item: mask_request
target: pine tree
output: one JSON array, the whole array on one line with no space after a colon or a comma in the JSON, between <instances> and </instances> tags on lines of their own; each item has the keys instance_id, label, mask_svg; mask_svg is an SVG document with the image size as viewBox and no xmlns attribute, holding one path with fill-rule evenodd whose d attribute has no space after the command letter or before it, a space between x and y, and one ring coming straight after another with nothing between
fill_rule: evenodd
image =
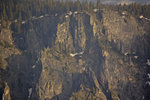
<instances>
[{"instance_id":1,"label":"pine tree","mask_svg":"<svg viewBox=\"0 0 150 100\"><path fill-rule=\"evenodd\" d=\"M19 10L19 15L17 27L17 32L20 33L21 33L21 27L22 17L21 10Z\"/></svg>"},{"instance_id":2,"label":"pine tree","mask_svg":"<svg viewBox=\"0 0 150 100\"><path fill-rule=\"evenodd\" d=\"M9 7L9 20L13 20L13 14L12 9L13 8Z\"/></svg>"},{"instance_id":3,"label":"pine tree","mask_svg":"<svg viewBox=\"0 0 150 100\"><path fill-rule=\"evenodd\" d=\"M66 0L65 4L67 12L70 10L69 4L69 0Z\"/></svg>"},{"instance_id":4,"label":"pine tree","mask_svg":"<svg viewBox=\"0 0 150 100\"><path fill-rule=\"evenodd\" d=\"M1 21L2 24L2 27L7 27L7 22L3 16L2 15L1 19L2 23Z\"/></svg>"},{"instance_id":5,"label":"pine tree","mask_svg":"<svg viewBox=\"0 0 150 100\"><path fill-rule=\"evenodd\" d=\"M102 5L101 4L101 0L97 0L97 8L100 9Z\"/></svg>"},{"instance_id":6,"label":"pine tree","mask_svg":"<svg viewBox=\"0 0 150 100\"><path fill-rule=\"evenodd\" d=\"M78 11L81 10L81 5L79 0L78 0L75 2L75 6Z\"/></svg>"},{"instance_id":7,"label":"pine tree","mask_svg":"<svg viewBox=\"0 0 150 100\"><path fill-rule=\"evenodd\" d=\"M82 3L82 9L85 10L89 10L89 6L87 0L83 2Z\"/></svg>"},{"instance_id":8,"label":"pine tree","mask_svg":"<svg viewBox=\"0 0 150 100\"><path fill-rule=\"evenodd\" d=\"M7 15L5 6L4 5L3 12L3 16L5 19L6 21L8 18L8 16Z\"/></svg>"},{"instance_id":9,"label":"pine tree","mask_svg":"<svg viewBox=\"0 0 150 100\"><path fill-rule=\"evenodd\" d=\"M89 4L89 10L92 10L94 8L94 4L95 3L91 2Z\"/></svg>"},{"instance_id":10,"label":"pine tree","mask_svg":"<svg viewBox=\"0 0 150 100\"><path fill-rule=\"evenodd\" d=\"M5 5L3 3L3 10L1 19L2 21L2 27L7 27L8 16L7 15Z\"/></svg>"}]
</instances>

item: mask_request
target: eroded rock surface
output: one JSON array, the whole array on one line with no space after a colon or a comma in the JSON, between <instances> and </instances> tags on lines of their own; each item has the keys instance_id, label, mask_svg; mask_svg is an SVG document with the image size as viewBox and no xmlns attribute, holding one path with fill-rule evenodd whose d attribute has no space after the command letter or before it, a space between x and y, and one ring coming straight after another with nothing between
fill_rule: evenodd
<instances>
[{"instance_id":1,"label":"eroded rock surface","mask_svg":"<svg viewBox=\"0 0 150 100\"><path fill-rule=\"evenodd\" d=\"M9 96L14 100L25 100L29 99L29 94L31 100L103 100L141 100L143 99L148 100L149 98L148 94L149 88L148 84L144 84L148 80L147 74L150 70L148 65L146 63L148 58L150 60L150 43L149 39L150 35L149 31L150 23L139 19L135 18L128 13L127 16L123 16L117 12L103 9L95 13L81 12L65 17L65 15L51 16L40 19L35 20L22 25L23 31L21 34L13 33L13 45L10 49L10 53L1 53L4 55L1 60L5 60L7 57L7 64L4 65L9 69L1 76L5 78L1 86L3 91L3 96L7 97L5 91L9 91L10 95ZM0 50L7 52L2 46ZM12 38L6 42L12 43ZM21 50L21 55L17 50ZM2 71L7 68L3 67ZM3 83L7 81L7 85ZM1 35L4 34L2 30ZM31 93L28 92L32 89ZM5 32L8 34L10 32Z\"/></svg>"}]
</instances>

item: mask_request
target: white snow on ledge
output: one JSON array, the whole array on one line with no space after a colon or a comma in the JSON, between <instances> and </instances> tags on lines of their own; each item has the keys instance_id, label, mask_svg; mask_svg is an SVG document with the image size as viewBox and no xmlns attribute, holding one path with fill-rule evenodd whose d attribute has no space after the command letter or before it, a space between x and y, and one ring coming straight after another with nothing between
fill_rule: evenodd
<instances>
[{"instance_id":1,"label":"white snow on ledge","mask_svg":"<svg viewBox=\"0 0 150 100\"><path fill-rule=\"evenodd\" d=\"M147 63L146 64L150 66L150 59L147 59Z\"/></svg>"},{"instance_id":2,"label":"white snow on ledge","mask_svg":"<svg viewBox=\"0 0 150 100\"><path fill-rule=\"evenodd\" d=\"M150 21L150 19L147 18L142 15L139 16L140 19L144 19Z\"/></svg>"},{"instance_id":3,"label":"white snow on ledge","mask_svg":"<svg viewBox=\"0 0 150 100\"><path fill-rule=\"evenodd\" d=\"M33 69L37 66L33 65L32 68Z\"/></svg>"},{"instance_id":4,"label":"white snow on ledge","mask_svg":"<svg viewBox=\"0 0 150 100\"><path fill-rule=\"evenodd\" d=\"M75 53L70 53L70 56L73 57L77 55L81 55L85 52L81 51L83 52Z\"/></svg>"},{"instance_id":5,"label":"white snow on ledge","mask_svg":"<svg viewBox=\"0 0 150 100\"><path fill-rule=\"evenodd\" d=\"M97 8L93 9L93 10L95 13L100 9L95 9Z\"/></svg>"},{"instance_id":6,"label":"white snow on ledge","mask_svg":"<svg viewBox=\"0 0 150 100\"><path fill-rule=\"evenodd\" d=\"M144 84L146 84L150 85L150 82L148 81Z\"/></svg>"},{"instance_id":7,"label":"white snow on ledge","mask_svg":"<svg viewBox=\"0 0 150 100\"><path fill-rule=\"evenodd\" d=\"M28 89L29 95L28 96L28 100L30 100L30 99L32 92L32 88L30 88Z\"/></svg>"},{"instance_id":8,"label":"white snow on ledge","mask_svg":"<svg viewBox=\"0 0 150 100\"><path fill-rule=\"evenodd\" d=\"M143 15L139 16L140 19L144 18L143 17Z\"/></svg>"},{"instance_id":9,"label":"white snow on ledge","mask_svg":"<svg viewBox=\"0 0 150 100\"><path fill-rule=\"evenodd\" d=\"M150 80L150 74L148 73L147 75Z\"/></svg>"}]
</instances>

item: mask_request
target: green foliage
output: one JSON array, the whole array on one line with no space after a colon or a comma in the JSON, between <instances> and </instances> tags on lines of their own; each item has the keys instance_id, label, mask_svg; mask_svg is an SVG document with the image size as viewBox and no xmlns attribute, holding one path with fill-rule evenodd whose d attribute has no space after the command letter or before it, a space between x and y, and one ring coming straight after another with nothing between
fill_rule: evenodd
<instances>
[{"instance_id":1,"label":"green foliage","mask_svg":"<svg viewBox=\"0 0 150 100\"><path fill-rule=\"evenodd\" d=\"M122 11L126 11L136 17L140 17L138 16L143 15L145 17L150 18L150 4L146 5L145 3L145 5L141 5L136 3L133 3L129 5L124 4L124 5L119 4L121 5L114 5L116 6L112 5L105 5L105 8L110 9L117 11L121 13Z\"/></svg>"},{"instance_id":2,"label":"green foliage","mask_svg":"<svg viewBox=\"0 0 150 100\"><path fill-rule=\"evenodd\" d=\"M17 27L17 32L20 33L21 33L21 28L22 16L21 12L20 10L19 15Z\"/></svg>"},{"instance_id":3,"label":"green foliage","mask_svg":"<svg viewBox=\"0 0 150 100\"><path fill-rule=\"evenodd\" d=\"M97 0L96 6L99 10L101 8L102 4L101 5L101 0Z\"/></svg>"},{"instance_id":4,"label":"green foliage","mask_svg":"<svg viewBox=\"0 0 150 100\"><path fill-rule=\"evenodd\" d=\"M78 0L74 2L71 0L64 0L66 1L58 0L7 0L7 3L6 0L1 0L0 7L0 18L2 18L2 15L5 19L9 20L13 20L18 19L19 15L20 17L20 13L21 11L22 20L24 20L30 18L32 16L39 16L43 14L48 14L46 13L52 14L58 12L56 13L61 13L66 12L72 10L70 11L81 10L89 10L95 8L96 6L99 7L101 5L100 0L98 0L98 5L95 6L93 2L90 2L90 3L86 0L84 0L81 4L80 0Z\"/></svg>"},{"instance_id":5,"label":"green foliage","mask_svg":"<svg viewBox=\"0 0 150 100\"><path fill-rule=\"evenodd\" d=\"M32 16L39 16L47 14L53 14L53 15L57 13L59 14L70 11L79 11L83 10L84 11L93 12L94 7L95 8L102 9L103 7L116 10L120 12L124 11L128 11L130 13L135 16L143 15L145 17L150 18L150 5L140 5L135 3L128 5L103 5L101 4L101 0L97 0L97 3L95 4L92 2L88 2L88 0L84 0L81 2L78 0L73 2L72 0L34 0L1 0L0 7L0 18L2 26L3 27L7 27L7 22L9 21L13 21L16 19L18 19L18 21L16 25L15 26L17 30L17 32L21 33L21 21L31 19Z\"/></svg>"},{"instance_id":6,"label":"green foliage","mask_svg":"<svg viewBox=\"0 0 150 100\"><path fill-rule=\"evenodd\" d=\"M1 20L2 27L7 27L7 20L5 20L5 19L2 15Z\"/></svg>"},{"instance_id":7,"label":"green foliage","mask_svg":"<svg viewBox=\"0 0 150 100\"><path fill-rule=\"evenodd\" d=\"M7 48L14 47L12 45L5 41L3 42L4 43L0 42L0 46L4 46L2 47Z\"/></svg>"},{"instance_id":8,"label":"green foliage","mask_svg":"<svg viewBox=\"0 0 150 100\"><path fill-rule=\"evenodd\" d=\"M0 7L0 18L2 26L3 27L7 27L7 25L8 21L12 21L14 22L17 18L17 21L13 27L15 27L15 31L19 33L21 33L21 22L32 18L34 16L39 16L47 14L53 15L57 13L59 14L70 11L85 10L91 10L95 7L93 2L88 3L87 0L83 1L82 3L78 0L74 2L71 0L61 1L63 0L6 0L1 0Z\"/></svg>"},{"instance_id":9,"label":"green foliage","mask_svg":"<svg viewBox=\"0 0 150 100\"><path fill-rule=\"evenodd\" d=\"M4 65L2 60L2 58L0 58L0 69L3 68ZM0 77L0 79L2 78ZM0 75L0 76L2 76Z\"/></svg>"},{"instance_id":10,"label":"green foliage","mask_svg":"<svg viewBox=\"0 0 150 100\"><path fill-rule=\"evenodd\" d=\"M22 21L23 20L25 20L33 16L39 16L43 14L48 14L46 13L52 14L58 12L56 13L61 13L66 12L72 10L70 11L81 10L92 10L95 8L101 9L104 6L110 9L114 9L120 11L124 10L129 12L135 15L139 15L142 14L146 17L150 18L150 14L149 9L150 11L150 5L142 5L135 3L128 5L103 5L101 4L101 0L97 0L97 2L95 6L93 2L89 2L86 0L82 1L82 3L78 0L74 2L71 0L64 0L66 1L58 0L6 0L1 0L0 7L0 18L1 20L3 16L3 20L14 20L19 18L21 12Z\"/></svg>"}]
</instances>

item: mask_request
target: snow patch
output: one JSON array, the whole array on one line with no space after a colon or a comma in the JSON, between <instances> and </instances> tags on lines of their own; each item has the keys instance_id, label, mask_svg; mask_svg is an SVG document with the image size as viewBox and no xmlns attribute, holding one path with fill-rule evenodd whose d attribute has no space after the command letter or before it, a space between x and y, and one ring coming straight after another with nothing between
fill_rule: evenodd
<instances>
[{"instance_id":1,"label":"snow patch","mask_svg":"<svg viewBox=\"0 0 150 100\"><path fill-rule=\"evenodd\" d=\"M96 13L98 10L99 9L94 9L92 10Z\"/></svg>"},{"instance_id":2,"label":"snow patch","mask_svg":"<svg viewBox=\"0 0 150 100\"><path fill-rule=\"evenodd\" d=\"M57 12L55 15L56 16L58 16Z\"/></svg>"},{"instance_id":3,"label":"snow patch","mask_svg":"<svg viewBox=\"0 0 150 100\"><path fill-rule=\"evenodd\" d=\"M147 63L146 64L150 66L150 59L147 59Z\"/></svg>"},{"instance_id":4,"label":"snow patch","mask_svg":"<svg viewBox=\"0 0 150 100\"><path fill-rule=\"evenodd\" d=\"M15 23L19 21L17 19L13 21L15 22Z\"/></svg>"},{"instance_id":5,"label":"snow patch","mask_svg":"<svg viewBox=\"0 0 150 100\"><path fill-rule=\"evenodd\" d=\"M125 56L129 55L128 54L128 52L124 53Z\"/></svg>"},{"instance_id":6,"label":"snow patch","mask_svg":"<svg viewBox=\"0 0 150 100\"><path fill-rule=\"evenodd\" d=\"M148 81L144 84L146 84L150 85L150 81Z\"/></svg>"},{"instance_id":7,"label":"snow patch","mask_svg":"<svg viewBox=\"0 0 150 100\"><path fill-rule=\"evenodd\" d=\"M147 18L142 15L138 17L141 19L144 19L150 21L150 19Z\"/></svg>"},{"instance_id":8,"label":"snow patch","mask_svg":"<svg viewBox=\"0 0 150 100\"><path fill-rule=\"evenodd\" d=\"M74 14L77 14L79 12L75 11Z\"/></svg>"},{"instance_id":9,"label":"snow patch","mask_svg":"<svg viewBox=\"0 0 150 100\"><path fill-rule=\"evenodd\" d=\"M37 66L33 65L32 68L33 69Z\"/></svg>"},{"instance_id":10,"label":"snow patch","mask_svg":"<svg viewBox=\"0 0 150 100\"><path fill-rule=\"evenodd\" d=\"M124 11L123 10L122 15L127 15L127 13L128 12Z\"/></svg>"},{"instance_id":11,"label":"snow patch","mask_svg":"<svg viewBox=\"0 0 150 100\"><path fill-rule=\"evenodd\" d=\"M30 100L30 99L32 92L32 88L30 88L28 89L29 95L28 96L28 100Z\"/></svg>"},{"instance_id":12,"label":"snow patch","mask_svg":"<svg viewBox=\"0 0 150 100\"><path fill-rule=\"evenodd\" d=\"M22 20L22 24L25 24L27 22L23 21Z\"/></svg>"},{"instance_id":13,"label":"snow patch","mask_svg":"<svg viewBox=\"0 0 150 100\"><path fill-rule=\"evenodd\" d=\"M149 73L147 74L149 79L150 79L150 74Z\"/></svg>"},{"instance_id":14,"label":"snow patch","mask_svg":"<svg viewBox=\"0 0 150 100\"><path fill-rule=\"evenodd\" d=\"M139 58L137 57L139 56L134 56L135 59Z\"/></svg>"},{"instance_id":15,"label":"snow patch","mask_svg":"<svg viewBox=\"0 0 150 100\"><path fill-rule=\"evenodd\" d=\"M68 18L70 16L66 15L65 18Z\"/></svg>"},{"instance_id":16,"label":"snow patch","mask_svg":"<svg viewBox=\"0 0 150 100\"><path fill-rule=\"evenodd\" d=\"M139 16L140 19L144 18L143 17L143 15Z\"/></svg>"},{"instance_id":17,"label":"snow patch","mask_svg":"<svg viewBox=\"0 0 150 100\"><path fill-rule=\"evenodd\" d=\"M76 53L72 54L74 53L70 53L70 56L73 57L77 55L81 55L85 52L81 51L83 52Z\"/></svg>"},{"instance_id":18,"label":"snow patch","mask_svg":"<svg viewBox=\"0 0 150 100\"><path fill-rule=\"evenodd\" d=\"M38 18L43 18L45 16L42 15Z\"/></svg>"},{"instance_id":19,"label":"snow patch","mask_svg":"<svg viewBox=\"0 0 150 100\"><path fill-rule=\"evenodd\" d=\"M68 14L69 15L70 15L71 17L72 13L70 10Z\"/></svg>"}]
</instances>

